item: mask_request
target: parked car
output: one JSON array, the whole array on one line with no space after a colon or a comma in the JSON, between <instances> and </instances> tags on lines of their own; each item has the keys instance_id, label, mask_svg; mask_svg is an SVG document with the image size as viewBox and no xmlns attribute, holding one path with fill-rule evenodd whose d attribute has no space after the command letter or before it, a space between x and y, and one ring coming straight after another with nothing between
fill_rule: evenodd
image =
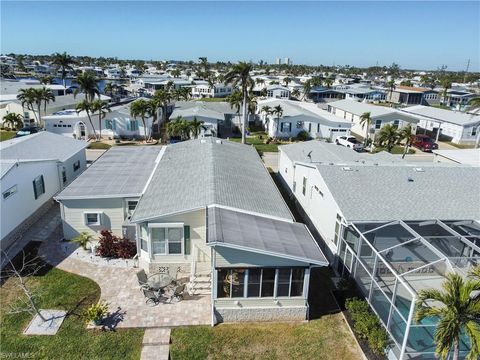
<instances>
[{"instance_id":1,"label":"parked car","mask_svg":"<svg viewBox=\"0 0 480 360\"><path fill-rule=\"evenodd\" d=\"M15 137L20 137L36 133L37 133L41 130L38 127L34 126L28 126L30 127L25 127L21 129L16 133Z\"/></svg>"},{"instance_id":2,"label":"parked car","mask_svg":"<svg viewBox=\"0 0 480 360\"><path fill-rule=\"evenodd\" d=\"M341 145L352 149L356 151L362 151L364 148L363 144L358 141L355 137L351 136L341 136L336 138L335 142L337 145Z\"/></svg>"},{"instance_id":3,"label":"parked car","mask_svg":"<svg viewBox=\"0 0 480 360\"><path fill-rule=\"evenodd\" d=\"M420 149L425 152L430 152L433 150L438 149L438 144L434 142L435 141L428 136L426 135L414 135L412 139L412 145Z\"/></svg>"}]
</instances>

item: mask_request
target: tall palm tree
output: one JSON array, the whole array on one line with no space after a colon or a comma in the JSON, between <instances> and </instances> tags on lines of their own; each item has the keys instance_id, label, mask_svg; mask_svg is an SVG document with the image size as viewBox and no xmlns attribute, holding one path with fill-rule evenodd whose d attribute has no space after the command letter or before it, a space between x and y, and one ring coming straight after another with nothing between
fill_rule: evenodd
<instances>
[{"instance_id":1,"label":"tall palm tree","mask_svg":"<svg viewBox=\"0 0 480 360\"><path fill-rule=\"evenodd\" d=\"M76 81L79 87L74 90L74 96L81 92L85 94L85 99L92 102L97 94L100 98L100 92L95 75L91 72L85 72L77 77Z\"/></svg>"},{"instance_id":2,"label":"tall palm tree","mask_svg":"<svg viewBox=\"0 0 480 360\"><path fill-rule=\"evenodd\" d=\"M155 113L157 109L162 109L162 123L166 125L167 119L167 112L168 106L173 99L173 95L172 95L171 91L165 90L157 90L154 95L152 99L154 101L155 109ZM160 132L160 122L158 122L158 132ZM154 117L156 120L156 113Z\"/></svg>"},{"instance_id":3,"label":"tall palm tree","mask_svg":"<svg viewBox=\"0 0 480 360\"><path fill-rule=\"evenodd\" d=\"M234 88L240 85L243 99L242 124L242 143L245 143L247 112L248 92L254 87L254 82L250 74L253 68L251 64L245 62L241 62L237 64L225 75L224 80L225 83L231 83Z\"/></svg>"},{"instance_id":4,"label":"tall palm tree","mask_svg":"<svg viewBox=\"0 0 480 360\"><path fill-rule=\"evenodd\" d=\"M302 99L303 101L306 97L308 99L309 96L312 89L312 82L309 80L307 80L303 85L303 95Z\"/></svg>"},{"instance_id":5,"label":"tall palm tree","mask_svg":"<svg viewBox=\"0 0 480 360\"><path fill-rule=\"evenodd\" d=\"M108 112L112 112L107 102L98 99L98 100L93 101L91 104L92 111L93 113L98 112L99 137L98 140L100 141L102 137L101 132L102 128L101 124L102 120L106 115Z\"/></svg>"},{"instance_id":6,"label":"tall palm tree","mask_svg":"<svg viewBox=\"0 0 480 360\"><path fill-rule=\"evenodd\" d=\"M442 290L434 289L426 289L419 291L416 303L416 311L414 317L415 322L420 322L427 318L439 319L435 331L434 338L436 345L436 356L445 360L453 349L453 360L457 360L459 356L460 339L463 333L468 337L470 344L470 351L466 358L472 360L477 359L480 355L480 297L471 294L480 291L480 281L477 279L465 280L459 275L455 273L451 273L446 276L446 280L442 283Z\"/></svg>"},{"instance_id":7,"label":"tall palm tree","mask_svg":"<svg viewBox=\"0 0 480 360\"><path fill-rule=\"evenodd\" d=\"M54 53L53 58L52 64L56 66L57 70L61 68L61 76L64 88L66 88L66 79L67 71L69 70L73 70L72 64L73 66L76 62L73 57L72 57L65 52L63 54L59 53Z\"/></svg>"},{"instance_id":8,"label":"tall palm tree","mask_svg":"<svg viewBox=\"0 0 480 360\"><path fill-rule=\"evenodd\" d=\"M395 81L393 78L386 83L387 87L389 90L389 101L391 100L392 94L396 87L395 85Z\"/></svg>"},{"instance_id":9,"label":"tall palm tree","mask_svg":"<svg viewBox=\"0 0 480 360\"><path fill-rule=\"evenodd\" d=\"M365 127L365 138L364 145L367 146L369 142L369 133L372 122L371 116L371 112L364 112L360 117L360 124L362 127L363 130Z\"/></svg>"},{"instance_id":10,"label":"tall palm tree","mask_svg":"<svg viewBox=\"0 0 480 360\"><path fill-rule=\"evenodd\" d=\"M150 117L152 112L152 105L149 101L142 99L138 99L130 104L130 113L134 118L139 117L141 118L143 124L144 130L145 142L148 142L147 129L145 119L146 117Z\"/></svg>"},{"instance_id":11,"label":"tall palm tree","mask_svg":"<svg viewBox=\"0 0 480 360\"><path fill-rule=\"evenodd\" d=\"M200 134L204 121L199 121L195 116L194 118L190 123L190 129L195 139L198 138L199 134Z\"/></svg>"},{"instance_id":12,"label":"tall palm tree","mask_svg":"<svg viewBox=\"0 0 480 360\"><path fill-rule=\"evenodd\" d=\"M243 97L241 92L237 90L231 93L232 94L227 97L227 103L228 101L231 107L236 109L236 113L239 113L241 105L242 105Z\"/></svg>"},{"instance_id":13,"label":"tall palm tree","mask_svg":"<svg viewBox=\"0 0 480 360\"><path fill-rule=\"evenodd\" d=\"M296 88L292 90L291 95L293 98L297 99L299 98L301 94L299 90Z\"/></svg>"},{"instance_id":14,"label":"tall palm tree","mask_svg":"<svg viewBox=\"0 0 480 360\"><path fill-rule=\"evenodd\" d=\"M92 110L92 103L85 99L76 105L76 112L79 113L83 111L85 111L89 120L91 126L93 130L94 136L96 139L97 137L97 136L95 128L91 118Z\"/></svg>"},{"instance_id":15,"label":"tall palm tree","mask_svg":"<svg viewBox=\"0 0 480 360\"><path fill-rule=\"evenodd\" d=\"M261 112L266 116L268 116L268 115L272 114L272 108L270 106L266 105L265 105L261 108Z\"/></svg>"},{"instance_id":16,"label":"tall palm tree","mask_svg":"<svg viewBox=\"0 0 480 360\"><path fill-rule=\"evenodd\" d=\"M480 107L480 97L476 97L469 100L468 105L470 110L479 109Z\"/></svg>"},{"instance_id":17,"label":"tall palm tree","mask_svg":"<svg viewBox=\"0 0 480 360\"><path fill-rule=\"evenodd\" d=\"M50 101L55 102L55 97L53 93L50 89L47 89L46 87L42 87L38 93L38 95L43 103L44 109L44 115L46 115L46 107L49 102L50 104Z\"/></svg>"},{"instance_id":18,"label":"tall palm tree","mask_svg":"<svg viewBox=\"0 0 480 360\"><path fill-rule=\"evenodd\" d=\"M399 133L395 127L391 124L387 124L381 128L376 139L379 145L382 146L386 147L388 152L391 152L396 142L398 141L399 137Z\"/></svg>"},{"instance_id":19,"label":"tall palm tree","mask_svg":"<svg viewBox=\"0 0 480 360\"><path fill-rule=\"evenodd\" d=\"M452 82L450 78L446 77L441 80L440 84L442 88L442 91L443 105L446 105L448 93L448 89L450 89L452 85Z\"/></svg>"},{"instance_id":20,"label":"tall palm tree","mask_svg":"<svg viewBox=\"0 0 480 360\"><path fill-rule=\"evenodd\" d=\"M35 89L36 88L28 88L26 89L20 89L18 93L17 98L21 103L22 107L26 108L31 111L33 112L35 119L35 123L39 124L39 121L37 117L37 114L34 107L37 96Z\"/></svg>"},{"instance_id":21,"label":"tall palm tree","mask_svg":"<svg viewBox=\"0 0 480 360\"><path fill-rule=\"evenodd\" d=\"M287 78L286 76L283 80L284 85L286 86L290 85L289 84L292 80L292 78L291 78L287 76Z\"/></svg>"},{"instance_id":22,"label":"tall palm tree","mask_svg":"<svg viewBox=\"0 0 480 360\"><path fill-rule=\"evenodd\" d=\"M182 134L181 127L183 119L181 116L178 116L175 120L171 121L167 124L166 125L166 133L167 133L169 137L180 136L181 132Z\"/></svg>"},{"instance_id":23,"label":"tall palm tree","mask_svg":"<svg viewBox=\"0 0 480 360\"><path fill-rule=\"evenodd\" d=\"M272 111L272 114L276 115L276 118L277 120L275 124L275 129L274 134L276 134L277 133L279 124L280 118L283 114L283 108L280 106L282 105L278 105L274 107Z\"/></svg>"},{"instance_id":24,"label":"tall palm tree","mask_svg":"<svg viewBox=\"0 0 480 360\"><path fill-rule=\"evenodd\" d=\"M23 116L19 114L15 113L7 113L3 118L3 125L8 124L10 128L21 128L23 124Z\"/></svg>"},{"instance_id":25,"label":"tall palm tree","mask_svg":"<svg viewBox=\"0 0 480 360\"><path fill-rule=\"evenodd\" d=\"M404 158L407 153L409 148L412 144L412 139L415 134L410 123L408 125L402 128L399 133L399 139L405 141L404 150L402 157L402 159Z\"/></svg>"}]
</instances>

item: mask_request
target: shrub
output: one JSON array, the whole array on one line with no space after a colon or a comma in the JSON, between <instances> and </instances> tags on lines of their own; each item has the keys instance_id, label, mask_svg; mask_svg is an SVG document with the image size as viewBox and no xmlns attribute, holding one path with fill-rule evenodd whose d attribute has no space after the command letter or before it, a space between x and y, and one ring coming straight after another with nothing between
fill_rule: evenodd
<instances>
[{"instance_id":1,"label":"shrub","mask_svg":"<svg viewBox=\"0 0 480 360\"><path fill-rule=\"evenodd\" d=\"M385 331L376 315L370 311L368 303L366 301L355 298L346 299L345 305L352 319L355 334L360 338L366 340L371 350L378 355L384 355L389 341L387 332Z\"/></svg>"},{"instance_id":2,"label":"shrub","mask_svg":"<svg viewBox=\"0 0 480 360\"><path fill-rule=\"evenodd\" d=\"M90 235L86 232L81 232L78 236L71 240L72 242L77 243L85 250L87 249L87 245L90 241L92 236Z\"/></svg>"},{"instance_id":3,"label":"shrub","mask_svg":"<svg viewBox=\"0 0 480 360\"><path fill-rule=\"evenodd\" d=\"M93 322L96 324L100 323L103 318L107 315L108 311L108 304L107 304L103 302L99 302L95 304L93 304L89 307L87 309L84 314L87 321L88 322Z\"/></svg>"},{"instance_id":4,"label":"shrub","mask_svg":"<svg viewBox=\"0 0 480 360\"><path fill-rule=\"evenodd\" d=\"M297 140L301 141L305 141L309 139L310 137L308 132L304 130L300 131L297 135Z\"/></svg>"},{"instance_id":5,"label":"shrub","mask_svg":"<svg viewBox=\"0 0 480 360\"><path fill-rule=\"evenodd\" d=\"M98 248L96 254L102 257L121 258L127 259L135 257L136 251L136 245L128 239L122 239L112 234L111 231L106 230L102 230Z\"/></svg>"}]
</instances>

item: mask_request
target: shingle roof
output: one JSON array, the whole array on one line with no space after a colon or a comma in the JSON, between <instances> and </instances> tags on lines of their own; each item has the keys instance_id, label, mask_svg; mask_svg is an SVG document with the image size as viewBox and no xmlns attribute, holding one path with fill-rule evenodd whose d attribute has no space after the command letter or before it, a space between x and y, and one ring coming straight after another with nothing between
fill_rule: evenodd
<instances>
[{"instance_id":1,"label":"shingle roof","mask_svg":"<svg viewBox=\"0 0 480 360\"><path fill-rule=\"evenodd\" d=\"M459 125L466 125L478 123L480 122L480 116L478 115L468 114L460 112L433 107L427 106L417 105L409 107L403 109L404 112L422 117L451 123Z\"/></svg>"},{"instance_id":2,"label":"shingle roof","mask_svg":"<svg viewBox=\"0 0 480 360\"><path fill-rule=\"evenodd\" d=\"M87 142L71 138L45 131L17 138L13 138L0 143L0 158L3 160L7 159L14 160L55 160L64 161L87 146Z\"/></svg>"},{"instance_id":3,"label":"shingle roof","mask_svg":"<svg viewBox=\"0 0 480 360\"><path fill-rule=\"evenodd\" d=\"M161 150L160 146L124 146L120 147L113 147L106 152L59 194L56 198L60 200L66 199L89 198L107 198L118 197L141 196L143 190L155 166L155 162Z\"/></svg>"},{"instance_id":4,"label":"shingle roof","mask_svg":"<svg viewBox=\"0 0 480 360\"><path fill-rule=\"evenodd\" d=\"M445 220L480 219L480 194L475 186L480 178L480 168L455 166L440 166L422 167L422 171L417 171L419 164L415 165L379 166L357 165L349 166L349 171L344 170L341 165L317 165L317 168L347 221L369 221L441 219Z\"/></svg>"},{"instance_id":5,"label":"shingle roof","mask_svg":"<svg viewBox=\"0 0 480 360\"><path fill-rule=\"evenodd\" d=\"M287 221L273 219L215 207L208 208L208 244L248 250L249 249L269 255L289 258L295 260L326 266L328 262L304 224Z\"/></svg>"},{"instance_id":6,"label":"shingle roof","mask_svg":"<svg viewBox=\"0 0 480 360\"><path fill-rule=\"evenodd\" d=\"M132 217L132 221L139 221L216 204L224 206L286 219L292 219L291 214L254 148L250 146L213 138L194 140L168 145L154 174Z\"/></svg>"}]
</instances>

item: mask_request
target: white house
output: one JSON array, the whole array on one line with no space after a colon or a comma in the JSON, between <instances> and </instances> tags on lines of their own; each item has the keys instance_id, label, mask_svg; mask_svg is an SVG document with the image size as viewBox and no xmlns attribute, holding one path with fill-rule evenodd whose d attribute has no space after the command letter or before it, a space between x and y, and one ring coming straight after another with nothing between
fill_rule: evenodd
<instances>
[{"instance_id":1,"label":"white house","mask_svg":"<svg viewBox=\"0 0 480 360\"><path fill-rule=\"evenodd\" d=\"M371 123L369 133L377 133L381 128L387 124L390 124L398 128L402 128L410 124L412 127L413 133L416 133L418 120L415 116L399 111L395 109L386 107L373 105L348 99L332 102L328 103L328 112L351 123L351 131L365 138L366 128L361 125L360 117L365 113L370 113Z\"/></svg>"},{"instance_id":2,"label":"white house","mask_svg":"<svg viewBox=\"0 0 480 360\"><path fill-rule=\"evenodd\" d=\"M86 157L85 152L86 142L67 138L46 132L41 132L34 134L1 142L0 149L1 181L1 234L0 247L4 250L14 243L30 225L34 223L52 204L51 198L73 181L86 167Z\"/></svg>"},{"instance_id":3,"label":"white house","mask_svg":"<svg viewBox=\"0 0 480 360\"><path fill-rule=\"evenodd\" d=\"M114 148L109 150L56 198L61 204L65 238L69 239L82 231L87 231L96 236L101 229L109 229L136 242L140 266L152 274L162 271L188 278L190 291L201 296L210 296L212 300L212 314L217 322L228 321L271 320L303 320L307 319L310 269L327 265L327 261L304 224L296 223L256 152L252 147L211 137L163 146L133 147L134 152L127 156L125 148Z\"/></svg>"},{"instance_id":4,"label":"white house","mask_svg":"<svg viewBox=\"0 0 480 360\"><path fill-rule=\"evenodd\" d=\"M197 84L192 86L192 98L216 98L230 96L233 90L232 86L223 84L216 84L212 86L207 83L201 84L195 83Z\"/></svg>"},{"instance_id":5,"label":"white house","mask_svg":"<svg viewBox=\"0 0 480 360\"><path fill-rule=\"evenodd\" d=\"M268 98L283 99L290 99L291 93L290 89L287 87L282 86L278 85L270 85L266 87L266 97Z\"/></svg>"},{"instance_id":6,"label":"white house","mask_svg":"<svg viewBox=\"0 0 480 360\"><path fill-rule=\"evenodd\" d=\"M143 138L146 130L147 136L151 135L153 119L150 117L145 119L146 129L145 128L140 118L133 118L130 114L130 104L114 106L110 108L111 112L108 112L101 121L101 131L102 137L111 138ZM45 129L50 132L78 139L85 139L94 136L94 132L87 115L84 111L78 113L73 109L59 111L47 116L41 117L45 124ZM90 115L98 136L99 126L98 112Z\"/></svg>"},{"instance_id":7,"label":"white house","mask_svg":"<svg viewBox=\"0 0 480 360\"><path fill-rule=\"evenodd\" d=\"M271 137L283 138L296 137L301 131L305 131L313 138L324 138L333 139L339 136L348 134L351 126L349 122L341 119L316 106L315 104L290 100L270 99L258 101L257 111L262 120L266 130ZM280 117L274 113L267 114L261 111L264 106L268 106L272 111L277 106L282 107L282 113Z\"/></svg>"},{"instance_id":8,"label":"white house","mask_svg":"<svg viewBox=\"0 0 480 360\"><path fill-rule=\"evenodd\" d=\"M480 147L475 149L466 149L444 150L433 150L434 157L433 161L443 163L450 163L467 165L476 166L480 166Z\"/></svg>"},{"instance_id":9,"label":"white house","mask_svg":"<svg viewBox=\"0 0 480 360\"><path fill-rule=\"evenodd\" d=\"M371 87L364 84L357 84L345 85L341 84L343 85L338 85L333 88L338 92L344 94L344 99L351 99L357 101L380 101L385 100L386 96L385 92L379 89L375 89Z\"/></svg>"},{"instance_id":10,"label":"white house","mask_svg":"<svg viewBox=\"0 0 480 360\"><path fill-rule=\"evenodd\" d=\"M438 140L439 136L447 137L453 142L459 144L474 144L480 136L480 115L463 113L461 112L419 105L404 108L402 111L407 114L416 116L419 121L418 126L426 130L431 131Z\"/></svg>"}]
</instances>

